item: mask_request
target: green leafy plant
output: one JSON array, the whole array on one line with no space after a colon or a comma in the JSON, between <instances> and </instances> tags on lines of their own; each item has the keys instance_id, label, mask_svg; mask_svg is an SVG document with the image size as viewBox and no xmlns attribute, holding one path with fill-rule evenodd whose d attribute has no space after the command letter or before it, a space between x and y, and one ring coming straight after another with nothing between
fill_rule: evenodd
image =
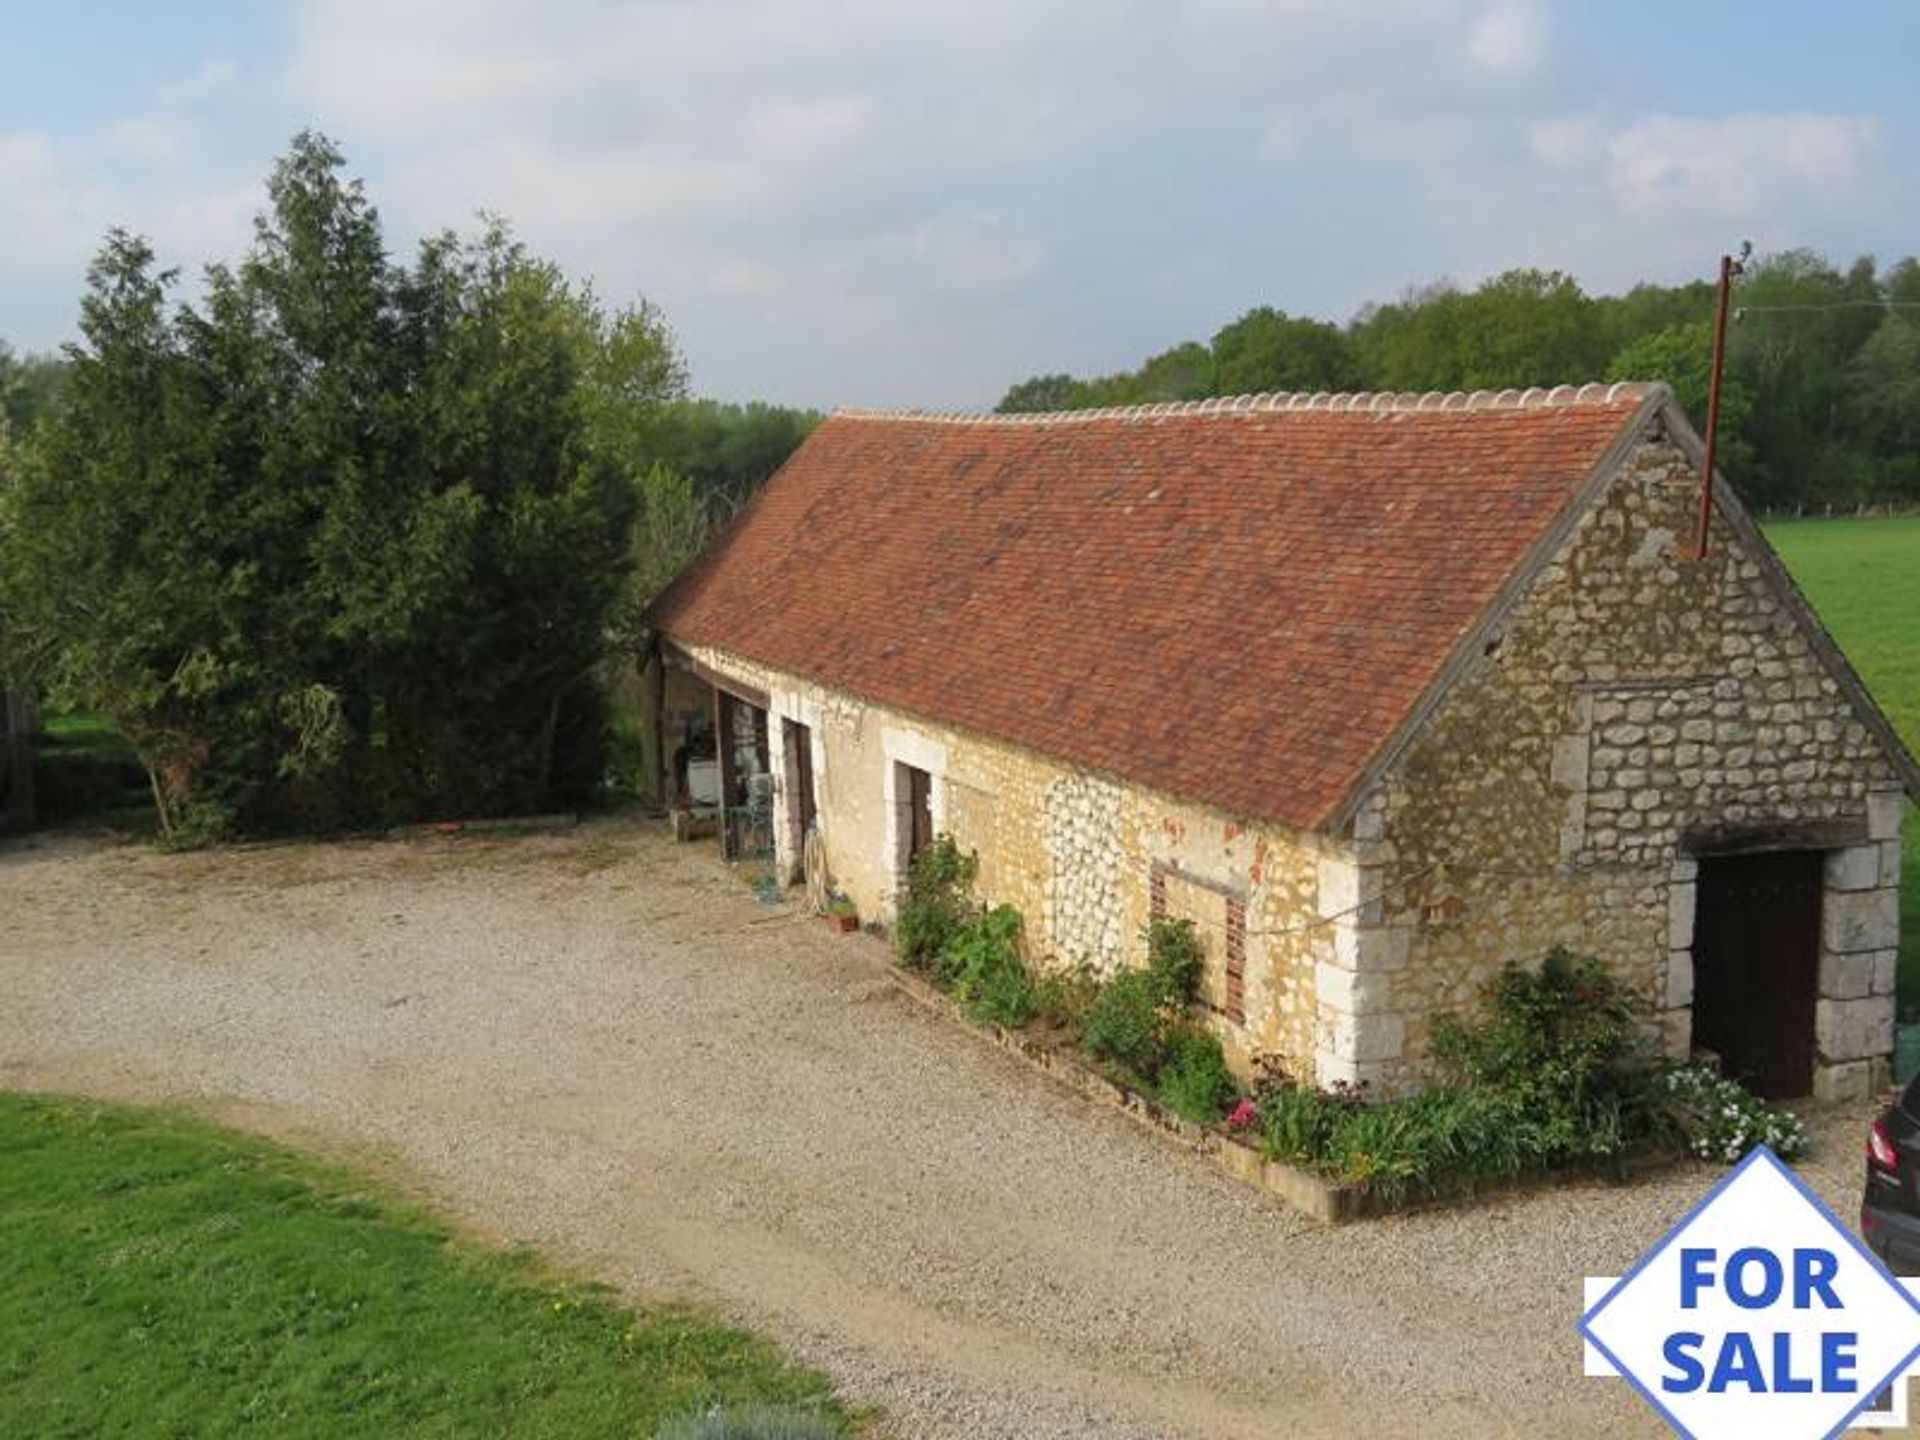
<instances>
[{"instance_id":1,"label":"green leafy plant","mask_svg":"<svg viewBox=\"0 0 1920 1440\"><path fill-rule=\"evenodd\" d=\"M1511 964L1489 986L1476 1016L1440 1022L1433 1045L1446 1079L1416 1094L1370 1102L1363 1086L1313 1090L1271 1071L1256 1088L1256 1111L1267 1153L1393 1197L1417 1190L1432 1193L1558 1165L1612 1160L1672 1129L1659 1115L1640 1057L1635 1007L1626 989L1600 962L1555 949L1536 970ZM1672 1101L1696 1094L1681 1087L1668 1091ZM1726 1147L1728 1139L1718 1134L1706 1144Z\"/></svg>"},{"instance_id":2,"label":"green leafy plant","mask_svg":"<svg viewBox=\"0 0 1920 1440\"><path fill-rule=\"evenodd\" d=\"M1086 961L1078 961L1073 964L1047 970L1034 982L1037 1013L1074 1032L1083 1029L1087 1012L1100 993L1102 983Z\"/></svg>"},{"instance_id":3,"label":"green leafy plant","mask_svg":"<svg viewBox=\"0 0 1920 1440\"><path fill-rule=\"evenodd\" d=\"M1255 1100L1264 1147L1270 1156L1293 1163L1317 1165L1326 1157L1333 1132L1345 1114L1362 1103L1362 1092L1348 1087L1333 1092L1299 1085L1274 1076L1259 1086Z\"/></svg>"},{"instance_id":4,"label":"green leafy plant","mask_svg":"<svg viewBox=\"0 0 1920 1440\"><path fill-rule=\"evenodd\" d=\"M1807 1140L1801 1121L1789 1112L1770 1107L1737 1082L1700 1066L1687 1066L1666 1070L1654 1076L1649 1085L1653 1103L1698 1159L1734 1164L1759 1144L1766 1144L1784 1159L1792 1159L1805 1151Z\"/></svg>"},{"instance_id":5,"label":"green leafy plant","mask_svg":"<svg viewBox=\"0 0 1920 1440\"><path fill-rule=\"evenodd\" d=\"M1157 1097L1182 1117L1203 1125L1219 1121L1239 1094L1239 1085L1226 1063L1219 1039L1211 1032L1196 1026L1173 1026L1164 1038L1164 1056L1156 1086Z\"/></svg>"},{"instance_id":6,"label":"green leafy plant","mask_svg":"<svg viewBox=\"0 0 1920 1440\"><path fill-rule=\"evenodd\" d=\"M1147 926L1148 970L1160 985L1164 1003L1177 1006L1189 1003L1196 997L1204 966L1204 950L1192 921L1187 919L1154 918Z\"/></svg>"},{"instance_id":7,"label":"green leafy plant","mask_svg":"<svg viewBox=\"0 0 1920 1440\"><path fill-rule=\"evenodd\" d=\"M1622 983L1596 958L1578 956L1556 946L1535 970L1509 963L1489 986L1477 1017L1469 1023L1443 1016L1435 1025L1433 1053L1452 1078L1468 1086L1492 1089L1514 1097L1527 1125L1539 1133L1535 1144L1542 1153L1562 1157L1617 1154L1631 1137L1627 1114L1642 1068L1633 1064L1640 1043L1636 1007Z\"/></svg>"},{"instance_id":8,"label":"green leafy plant","mask_svg":"<svg viewBox=\"0 0 1920 1440\"><path fill-rule=\"evenodd\" d=\"M1038 1012L1033 981L1018 951L1022 919L1017 909L1003 903L968 923L950 940L936 962L936 973L952 990L967 1016L974 1021L1013 1027L1022 1026Z\"/></svg>"},{"instance_id":9,"label":"green leafy plant","mask_svg":"<svg viewBox=\"0 0 1920 1440\"><path fill-rule=\"evenodd\" d=\"M1085 1049L1096 1058L1124 1067L1149 1080L1158 1070L1169 1020L1164 1007L1165 997L1163 980L1147 969L1129 969L1105 982L1085 1012L1082 1042Z\"/></svg>"},{"instance_id":10,"label":"green leafy plant","mask_svg":"<svg viewBox=\"0 0 1920 1440\"><path fill-rule=\"evenodd\" d=\"M940 956L956 936L980 914L981 908L972 891L978 869L978 856L961 851L951 835L941 835L915 859L909 870L907 893L901 905L894 929L895 951L906 964L924 970L934 970Z\"/></svg>"}]
</instances>

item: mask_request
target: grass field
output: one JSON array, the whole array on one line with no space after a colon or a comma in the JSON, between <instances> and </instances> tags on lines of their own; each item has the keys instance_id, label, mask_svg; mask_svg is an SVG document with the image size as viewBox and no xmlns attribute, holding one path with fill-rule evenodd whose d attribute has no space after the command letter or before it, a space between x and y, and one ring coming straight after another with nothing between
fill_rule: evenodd
<instances>
[{"instance_id":1,"label":"grass field","mask_svg":"<svg viewBox=\"0 0 1920 1440\"><path fill-rule=\"evenodd\" d=\"M1769 524L1767 534L1830 629L1909 746L1920 748L1920 517L1892 519L1804 520ZM1909 805L1905 830L1901 930L1900 993L1903 1010L1920 1010L1920 811Z\"/></svg>"},{"instance_id":2,"label":"grass field","mask_svg":"<svg viewBox=\"0 0 1920 1440\"><path fill-rule=\"evenodd\" d=\"M720 1405L816 1417L825 1435L850 1428L821 1376L789 1366L766 1342L682 1309L636 1313L599 1293L542 1278L528 1258L492 1255L452 1242L441 1227L348 1174L274 1146L171 1114L0 1092L0 1435L50 1437L157 1435L626 1437L647 1440L666 1422Z\"/></svg>"}]
</instances>

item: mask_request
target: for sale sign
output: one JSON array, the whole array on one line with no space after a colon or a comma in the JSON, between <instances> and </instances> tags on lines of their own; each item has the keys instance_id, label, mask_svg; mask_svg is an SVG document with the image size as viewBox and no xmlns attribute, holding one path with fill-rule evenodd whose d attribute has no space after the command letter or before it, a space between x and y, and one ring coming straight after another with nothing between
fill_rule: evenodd
<instances>
[{"instance_id":1,"label":"for sale sign","mask_svg":"<svg viewBox=\"0 0 1920 1440\"><path fill-rule=\"evenodd\" d=\"M1844 1430L1920 1357L1920 1305L1770 1150L1757 1149L1585 1313L1580 1328L1590 1344L1654 1406L1679 1434L1699 1440L1818 1440Z\"/></svg>"}]
</instances>

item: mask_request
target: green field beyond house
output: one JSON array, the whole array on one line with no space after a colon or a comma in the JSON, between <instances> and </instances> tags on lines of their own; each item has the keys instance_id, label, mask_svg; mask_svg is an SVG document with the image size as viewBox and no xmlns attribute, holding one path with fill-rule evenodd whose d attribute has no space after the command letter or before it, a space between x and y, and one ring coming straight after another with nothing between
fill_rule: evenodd
<instances>
[{"instance_id":1,"label":"green field beyond house","mask_svg":"<svg viewBox=\"0 0 1920 1440\"><path fill-rule=\"evenodd\" d=\"M1920 517L1889 519L1799 520L1769 524L1766 533L1907 744L1920 749ZM1905 832L1901 927L1900 997L1903 1010L1920 1009L1920 811L1909 805Z\"/></svg>"},{"instance_id":2,"label":"green field beyond house","mask_svg":"<svg viewBox=\"0 0 1920 1440\"><path fill-rule=\"evenodd\" d=\"M336 1169L175 1114L0 1093L0 1435L45 1437L195 1435L652 1437L662 1422L722 1407L817 1417L825 1434L848 1428L822 1377L789 1366L764 1341L681 1309L636 1313L599 1292L555 1285L523 1258L489 1255L452 1243L441 1228Z\"/></svg>"}]
</instances>

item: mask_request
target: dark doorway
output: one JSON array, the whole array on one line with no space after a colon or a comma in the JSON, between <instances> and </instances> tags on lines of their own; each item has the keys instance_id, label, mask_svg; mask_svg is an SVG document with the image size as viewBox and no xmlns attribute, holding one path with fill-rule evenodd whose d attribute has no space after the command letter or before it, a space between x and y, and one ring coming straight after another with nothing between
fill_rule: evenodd
<instances>
[{"instance_id":1,"label":"dark doorway","mask_svg":"<svg viewBox=\"0 0 1920 1440\"><path fill-rule=\"evenodd\" d=\"M907 861L909 866L933 844L934 836L931 803L932 776L926 771L910 766L904 766L907 783L906 800L910 817L907 848Z\"/></svg>"},{"instance_id":2,"label":"dark doorway","mask_svg":"<svg viewBox=\"0 0 1920 1440\"><path fill-rule=\"evenodd\" d=\"M722 856L730 860L771 856L773 847L771 769L768 756L768 717L765 708L726 691L715 689L715 730L719 764Z\"/></svg>"},{"instance_id":3,"label":"dark doorway","mask_svg":"<svg viewBox=\"0 0 1920 1440\"><path fill-rule=\"evenodd\" d=\"M795 879L804 879L804 849L807 836L816 822L817 814L811 752L811 732L807 725L787 718L783 723L783 741L786 769L790 779L790 800L788 808L789 842Z\"/></svg>"},{"instance_id":4,"label":"dark doorway","mask_svg":"<svg viewBox=\"0 0 1920 1440\"><path fill-rule=\"evenodd\" d=\"M1725 1072L1769 1099L1808 1095L1812 1087L1824 855L1815 850L1710 857L1700 861L1694 934L1693 1044L1720 1055Z\"/></svg>"}]
</instances>

